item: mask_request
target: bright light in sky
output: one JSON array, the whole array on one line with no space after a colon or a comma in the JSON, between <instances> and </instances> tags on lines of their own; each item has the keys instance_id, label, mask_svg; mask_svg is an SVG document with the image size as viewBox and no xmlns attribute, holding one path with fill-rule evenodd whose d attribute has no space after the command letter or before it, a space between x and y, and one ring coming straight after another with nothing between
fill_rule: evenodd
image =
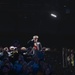
<instances>
[{"instance_id":1,"label":"bright light in sky","mask_svg":"<svg viewBox=\"0 0 75 75\"><path fill-rule=\"evenodd\" d=\"M53 14L51 14L51 16L57 18L57 15Z\"/></svg>"}]
</instances>

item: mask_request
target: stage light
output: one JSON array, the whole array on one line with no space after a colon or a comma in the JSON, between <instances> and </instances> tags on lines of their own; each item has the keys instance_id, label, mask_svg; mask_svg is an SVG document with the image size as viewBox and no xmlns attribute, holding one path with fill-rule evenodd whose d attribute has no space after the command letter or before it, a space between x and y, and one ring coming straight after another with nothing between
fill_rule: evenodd
<instances>
[{"instance_id":1,"label":"stage light","mask_svg":"<svg viewBox=\"0 0 75 75\"><path fill-rule=\"evenodd\" d=\"M52 13L51 14L52 17L57 18L57 15Z\"/></svg>"}]
</instances>

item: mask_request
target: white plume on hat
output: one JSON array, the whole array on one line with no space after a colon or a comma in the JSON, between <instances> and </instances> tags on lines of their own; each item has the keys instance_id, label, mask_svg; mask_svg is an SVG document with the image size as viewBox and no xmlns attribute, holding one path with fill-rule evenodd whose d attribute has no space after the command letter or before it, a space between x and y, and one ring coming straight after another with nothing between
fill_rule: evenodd
<instances>
[{"instance_id":1,"label":"white plume on hat","mask_svg":"<svg viewBox=\"0 0 75 75\"><path fill-rule=\"evenodd\" d=\"M40 38L36 35L34 36L32 37L34 38Z\"/></svg>"},{"instance_id":2,"label":"white plume on hat","mask_svg":"<svg viewBox=\"0 0 75 75\"><path fill-rule=\"evenodd\" d=\"M10 49L16 49L18 47L10 46Z\"/></svg>"}]
</instances>

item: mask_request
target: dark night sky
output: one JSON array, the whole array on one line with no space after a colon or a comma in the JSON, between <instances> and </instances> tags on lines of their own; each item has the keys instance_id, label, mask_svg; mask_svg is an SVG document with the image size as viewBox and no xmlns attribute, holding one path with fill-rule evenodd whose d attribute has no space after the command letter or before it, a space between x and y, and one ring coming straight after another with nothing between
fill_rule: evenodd
<instances>
[{"instance_id":1,"label":"dark night sky","mask_svg":"<svg viewBox=\"0 0 75 75\"><path fill-rule=\"evenodd\" d=\"M55 38L53 39L54 40L54 39L57 40L58 39L58 37L61 38L62 37L63 38L61 35L64 35L64 37L65 37L65 35L68 35L67 37L69 37L69 35L75 35L75 21L74 21L74 16L75 16L74 12L75 13L75 11L74 10L75 8L74 8L74 3L73 0L49 0L49 1L47 1L45 0L44 2L43 0L38 0L38 1L35 1L35 0L18 0L17 2L16 0L12 0L10 1L10 0L6 0L5 1L3 0L2 1L0 0L0 34L1 34L1 37L7 36L6 35L9 36L10 35L11 37L14 38L12 37L13 35L17 35L17 37L22 37L20 36L21 35L23 36L24 34L27 34L28 36L31 36L35 34L39 34L41 36L41 39L42 39L42 34L45 38L46 39L46 37L45 36L47 36L49 40L50 36L52 36L51 38L56 37L56 39ZM58 17L57 18L54 18L50 16L50 13L54 12L55 14L57 14ZM58 35L58 37L56 37L56 35ZM16 36L14 36L15 40L16 38L15 38ZM47 33L48 35L46 35ZM60 35L61 37L59 37ZM65 39L66 40L66 38ZM53 35L53 36L52 36ZM54 36L55 35L55 36ZM48 36L49 36L49 37ZM71 37L71 36L70 36ZM8 38L8 37L7 38ZM29 38L30 39L30 38ZM44 40L44 39L43 39ZM60 39L61 40L61 39ZM68 39L69 40L69 39ZM46 42L46 41L45 42Z\"/></svg>"}]
</instances>

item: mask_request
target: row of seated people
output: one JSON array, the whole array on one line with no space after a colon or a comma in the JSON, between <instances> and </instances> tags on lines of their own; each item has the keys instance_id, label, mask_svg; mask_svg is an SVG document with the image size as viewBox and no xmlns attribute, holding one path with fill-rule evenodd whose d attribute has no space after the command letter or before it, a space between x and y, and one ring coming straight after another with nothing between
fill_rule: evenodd
<instances>
[{"instance_id":1,"label":"row of seated people","mask_svg":"<svg viewBox=\"0 0 75 75\"><path fill-rule=\"evenodd\" d=\"M35 48L28 47L30 48L22 47L18 48L13 46L11 46L8 48L9 47L0 48L0 57L6 54L6 55L11 56L15 53L17 53L25 55L33 55L37 53L43 53L48 50L50 49L48 48L43 47L41 50L35 50Z\"/></svg>"}]
</instances>

